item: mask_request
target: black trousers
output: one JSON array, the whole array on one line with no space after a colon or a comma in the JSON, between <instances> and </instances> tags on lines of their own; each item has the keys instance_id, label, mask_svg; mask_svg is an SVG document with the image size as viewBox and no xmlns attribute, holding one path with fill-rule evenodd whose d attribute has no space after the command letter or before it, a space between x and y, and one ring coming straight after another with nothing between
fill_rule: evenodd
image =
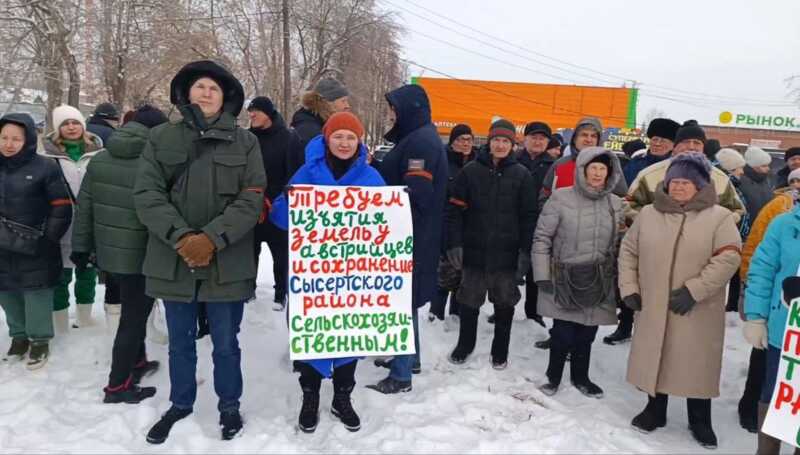
<instances>
[{"instance_id":1,"label":"black trousers","mask_svg":"<svg viewBox=\"0 0 800 455\"><path fill-rule=\"evenodd\" d=\"M588 326L569 321L554 319L550 332L551 338L550 357L546 374L551 383L560 384L567 356L571 356L570 365L572 383L581 384L588 382L588 373L591 355L591 347L598 331L598 326Z\"/></svg>"},{"instance_id":2,"label":"black trousers","mask_svg":"<svg viewBox=\"0 0 800 455\"><path fill-rule=\"evenodd\" d=\"M524 306L526 316L529 320L535 318L538 314L538 287L535 283L532 268L530 268L527 273L525 278L526 282L526 296Z\"/></svg>"},{"instance_id":3,"label":"black trousers","mask_svg":"<svg viewBox=\"0 0 800 455\"><path fill-rule=\"evenodd\" d=\"M353 361L334 369L332 377L334 392L349 391L355 386L355 371L357 366L358 360ZM299 382L302 389L314 392L319 392L323 376L312 366L306 362L298 361L294 361L295 370L300 372Z\"/></svg>"},{"instance_id":4,"label":"black trousers","mask_svg":"<svg viewBox=\"0 0 800 455\"><path fill-rule=\"evenodd\" d=\"M751 352L745 387L739 405L739 412L756 415L764 381L767 361L767 350L755 349L754 347Z\"/></svg>"},{"instance_id":5,"label":"black trousers","mask_svg":"<svg viewBox=\"0 0 800 455\"><path fill-rule=\"evenodd\" d=\"M434 314L438 319L443 320L445 316L445 308L449 299L450 305L449 310L449 314L453 314L458 315L460 306L456 296L457 292L442 288L438 288L431 303L430 309L430 313Z\"/></svg>"},{"instance_id":6,"label":"black trousers","mask_svg":"<svg viewBox=\"0 0 800 455\"><path fill-rule=\"evenodd\" d=\"M255 240L255 255L257 269L258 266L262 242L266 242L273 258L273 272L275 287L275 296L281 298L286 294L286 288L288 281L288 233L266 220L264 223L256 225L254 234Z\"/></svg>"},{"instance_id":7,"label":"black trousers","mask_svg":"<svg viewBox=\"0 0 800 455\"><path fill-rule=\"evenodd\" d=\"M111 372L109 376L109 386L113 388L124 384L131 376L132 372L136 365L146 359L145 341L147 321L155 300L145 294L145 277L141 275L130 275L114 274L114 278L119 285L120 297L122 308L119 327L113 344Z\"/></svg>"},{"instance_id":8,"label":"black trousers","mask_svg":"<svg viewBox=\"0 0 800 455\"><path fill-rule=\"evenodd\" d=\"M105 277L104 282L105 286L105 290L104 303L109 304L119 304L121 300L119 282L118 278L112 274L108 273L102 273Z\"/></svg>"},{"instance_id":9,"label":"black trousers","mask_svg":"<svg viewBox=\"0 0 800 455\"><path fill-rule=\"evenodd\" d=\"M727 298L726 310L732 312L737 312L739 307L739 303L741 292L741 281L738 268L736 273L731 277L729 284L728 300Z\"/></svg>"}]
</instances>

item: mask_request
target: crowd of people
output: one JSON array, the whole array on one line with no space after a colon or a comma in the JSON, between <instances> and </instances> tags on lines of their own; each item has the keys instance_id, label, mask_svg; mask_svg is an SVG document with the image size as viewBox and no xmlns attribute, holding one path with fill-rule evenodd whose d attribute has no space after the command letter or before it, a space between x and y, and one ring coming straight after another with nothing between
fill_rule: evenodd
<instances>
[{"instance_id":1,"label":"crowd of people","mask_svg":"<svg viewBox=\"0 0 800 455\"><path fill-rule=\"evenodd\" d=\"M257 95L248 103L249 130L237 125L246 98L242 85L226 68L210 60L187 63L170 81L170 100L177 113L171 121L159 108L146 104L123 116L109 103L99 105L88 122L76 107L61 105L51 113L53 132L39 140L32 118L22 113L0 117L0 297L12 341L4 360L26 362L28 371L45 367L54 335L96 324L92 314L97 279L105 283L105 315L114 340L104 403L138 403L157 394L156 388L139 384L161 366L147 357L145 339L164 337L153 324L156 298L163 301L168 332L170 407L147 433L148 443L164 443L174 425L192 413L196 397L197 339L210 335L222 439L233 439L244 428L239 409L243 383L238 335L246 301L254 298L261 245L266 242L273 258L274 310L286 311L288 268L288 207L285 188L293 184L365 186L402 185L409 189L414 237L412 307L416 354L375 360L375 366L389 369L387 378L366 387L386 395L410 392L414 376L423 372L418 326L421 308L430 304L427 320L458 331L458 340L447 358L454 366L467 363L477 344L480 308L487 300L494 306L491 368L506 369L515 308L524 295L524 316L549 329L550 337L534 347L550 351L545 382L538 387L546 396L558 393L568 362L570 383L587 398L603 398L603 388L590 379L592 346L600 325L617 326L603 341L611 346L631 340L626 380L648 396L646 406L630 423L646 434L666 425L668 396L686 398L690 433L706 449L718 446L711 420L711 399L718 397L727 311L739 311L752 353L739 412L741 427L758 435L758 454L779 453L780 441L760 432L777 376L787 303L800 295L800 147L784 151L785 167L773 175L770 154L754 146L744 152L721 147L693 120L654 119L647 128L648 143L630 142L622 155L602 148L603 127L596 117L579 119L567 143L544 122L530 121L519 140L515 125L502 117L492 121L485 145L478 147L470 125L455 125L444 145L431 120L430 102L422 86L408 84L385 94L390 128L384 138L394 146L382 160L375 160L364 145L365 127L351 110L346 85L326 77L302 95L301 106L288 125L269 98ZM360 419L351 402L358 357L293 362L303 396L297 428L309 434L318 427L321 380L333 379L332 412L350 432L360 430ZM70 284L74 277L75 322L69 327Z\"/></svg>"}]
</instances>

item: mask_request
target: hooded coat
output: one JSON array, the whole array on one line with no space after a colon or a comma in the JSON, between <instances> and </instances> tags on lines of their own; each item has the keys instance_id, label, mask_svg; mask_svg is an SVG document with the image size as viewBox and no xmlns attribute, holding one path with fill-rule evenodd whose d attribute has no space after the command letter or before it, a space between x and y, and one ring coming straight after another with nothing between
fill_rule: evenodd
<instances>
[{"instance_id":1,"label":"hooded coat","mask_svg":"<svg viewBox=\"0 0 800 455\"><path fill-rule=\"evenodd\" d=\"M385 135L385 139L395 145L380 162L374 164L388 185L408 186L410 196L414 239L413 304L415 308L422 306L432 299L436 290L436 272L440 253L441 231L448 179L448 164L444 146L431 119L430 103L424 89L417 85L406 85L387 93L386 99L396 112L396 121L391 130Z\"/></svg>"},{"instance_id":2,"label":"hooded coat","mask_svg":"<svg viewBox=\"0 0 800 455\"><path fill-rule=\"evenodd\" d=\"M642 310L636 313L627 373L627 381L652 396L659 393L683 397L705 399L719 396L719 383L724 342L726 294L726 286L740 264L741 239L732 214L728 209L717 205L717 195L713 184L708 185L683 207L666 194L664 185L660 184L653 204L644 207L623 239L619 259L619 284L621 296L640 295L642 299ZM669 309L670 291L686 287L697 303L686 315L678 315Z\"/></svg>"},{"instance_id":3,"label":"hooded coat","mask_svg":"<svg viewBox=\"0 0 800 455\"><path fill-rule=\"evenodd\" d=\"M306 152L306 163L294 175L288 184L293 185L309 184L314 185L341 186L384 186L385 183L377 171L366 163L367 151L363 144L359 144L358 156L356 160L343 176L337 180L334 176L326 162L326 145L324 141L324 137L320 135L314 139L308 144ZM283 230L288 230L289 218L288 202L283 192L274 201L270 215L270 221ZM356 360L356 358L348 357L349 358L326 359L318 359L306 361L325 377L331 377L334 369L340 366Z\"/></svg>"},{"instance_id":4,"label":"hooded coat","mask_svg":"<svg viewBox=\"0 0 800 455\"><path fill-rule=\"evenodd\" d=\"M32 256L13 252L0 248L0 291L21 291L54 287L58 282L62 272L62 263L59 242L69 227L72 216L72 202L57 163L53 160L37 154L37 138L35 125L31 117L25 114L8 114L0 119L0 128L9 122L25 129L25 144L19 153L11 157L0 156L0 215L13 221L32 227L41 227L45 235L39 240L39 252Z\"/></svg>"},{"instance_id":5,"label":"hooded coat","mask_svg":"<svg viewBox=\"0 0 800 455\"><path fill-rule=\"evenodd\" d=\"M517 270L519 253L529 254L534 225L536 200L534 196L532 178L526 167L519 164L512 153L495 166L488 147L484 146L480 151L476 160L467 164L457 176L447 209L447 233L448 249L463 247L463 267L488 272Z\"/></svg>"},{"instance_id":6,"label":"hooded coat","mask_svg":"<svg viewBox=\"0 0 800 455\"><path fill-rule=\"evenodd\" d=\"M198 61L184 66L172 80L170 98L184 116L179 120L152 128L143 154L134 190L134 201L139 219L150 231L143 268L148 296L165 300L187 302L193 302L198 281L197 302L230 302L246 300L254 294L256 273L253 230L261 212L266 179L258 141L250 132L237 126L236 121L244 100L244 92L240 83L225 69L211 61ZM224 94L222 110L216 119L205 119L197 106L189 104L188 93L192 82L203 76L210 76L220 84ZM217 247L209 266L190 268L178 254L175 247L179 239L188 233L205 233Z\"/></svg>"},{"instance_id":7,"label":"hooded coat","mask_svg":"<svg viewBox=\"0 0 800 455\"><path fill-rule=\"evenodd\" d=\"M112 136L105 150L98 153L90 162L78 196L72 235L72 249L78 252L95 253L98 267L103 271L120 274L141 274L148 237L147 228L139 221L134 204L133 191L142 152L147 142L150 129L139 123L131 121L127 123Z\"/></svg>"},{"instance_id":8,"label":"hooded coat","mask_svg":"<svg viewBox=\"0 0 800 455\"><path fill-rule=\"evenodd\" d=\"M328 102L318 93L313 91L309 91L304 94L301 101L301 107L292 115L291 125L299 139L299 147L292 150L292 152L288 157L288 174L290 178L306 161L305 153L308 143L317 136L320 135L325 122L333 113Z\"/></svg>"},{"instance_id":9,"label":"hooded coat","mask_svg":"<svg viewBox=\"0 0 800 455\"><path fill-rule=\"evenodd\" d=\"M772 200L774 194L772 180L769 174L762 174L757 172L747 164L744 169L744 175L739 177L740 183L739 188L743 195L747 212L751 220L755 220L763 207Z\"/></svg>"},{"instance_id":10,"label":"hooded coat","mask_svg":"<svg viewBox=\"0 0 800 455\"><path fill-rule=\"evenodd\" d=\"M616 256L617 245L624 217L621 198L613 194L613 190L623 178L621 166L615 154L600 147L590 147L581 151L576 160L575 185L556 190L548 200L539 216L534 236L531 254L534 281L554 281L553 266L559 263L574 265L596 263ZM538 292L538 311L542 316L579 323L588 326L617 324L613 269L604 277L606 289L611 289L604 302L578 310L567 309L556 303L554 294L540 288ZM589 162L602 154L610 158L611 167L606 185L601 192L588 187L584 170Z\"/></svg>"}]
</instances>

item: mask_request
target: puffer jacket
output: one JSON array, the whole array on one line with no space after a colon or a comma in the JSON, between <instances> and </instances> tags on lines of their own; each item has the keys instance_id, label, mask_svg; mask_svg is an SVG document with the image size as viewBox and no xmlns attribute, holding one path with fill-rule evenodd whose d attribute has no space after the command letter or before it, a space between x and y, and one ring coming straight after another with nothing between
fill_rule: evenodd
<instances>
[{"instance_id":1,"label":"puffer jacket","mask_svg":"<svg viewBox=\"0 0 800 455\"><path fill-rule=\"evenodd\" d=\"M744 169L744 175L739 178L740 182L739 190L743 193L747 213L749 214L751 220L755 220L763 207L773 199L773 184L769 174L759 174L748 165Z\"/></svg>"},{"instance_id":2,"label":"puffer jacket","mask_svg":"<svg viewBox=\"0 0 800 455\"><path fill-rule=\"evenodd\" d=\"M783 280L788 277L800 275L800 205L788 213L783 214L774 219L768 228L752 259L748 272L744 311L747 320L766 320L769 345L781 349L788 310L781 300Z\"/></svg>"},{"instance_id":3,"label":"puffer jacket","mask_svg":"<svg viewBox=\"0 0 800 455\"><path fill-rule=\"evenodd\" d=\"M581 151L577 158L573 186L556 190L548 200L539 216L531 250L534 281L552 281L556 278L553 273L555 263L572 265L596 263L616 256L617 245L624 223L623 200L612 192L624 177L618 159L614 153L601 147L590 147ZM601 278L606 280L605 287L610 290L604 302L578 310L567 309L556 303L555 295L540 288L538 298L538 311L542 316L574 322L585 325L608 325L617 324L613 269ZM610 156L612 167L605 189L598 192L586 184L585 167L591 160L600 155Z\"/></svg>"},{"instance_id":4,"label":"puffer jacket","mask_svg":"<svg viewBox=\"0 0 800 455\"><path fill-rule=\"evenodd\" d=\"M149 128L137 122L128 122L111 136L106 150L99 152L90 162L78 196L72 235L72 249L78 252L95 252L98 267L103 271L121 274L141 274L148 237L147 229L140 221L136 213L133 197L133 191L142 152L147 142Z\"/></svg>"},{"instance_id":5,"label":"puffer jacket","mask_svg":"<svg viewBox=\"0 0 800 455\"><path fill-rule=\"evenodd\" d=\"M62 272L62 263L59 243L70 224L72 216L72 202L57 163L36 153L37 145L36 129L32 118L26 114L8 114L0 119L0 128L9 122L25 128L25 144L20 152L10 158L0 155L0 216L31 227L42 228L44 235L39 241L39 252L32 256L13 252L0 248L0 291L41 289L53 287L57 284Z\"/></svg>"},{"instance_id":6,"label":"puffer jacket","mask_svg":"<svg viewBox=\"0 0 800 455\"><path fill-rule=\"evenodd\" d=\"M79 193L81 185L91 159L103 149L104 145L100 137L90 132L86 131L85 133L88 140L84 154L80 157L78 161L73 161L66 153L63 146L58 145L57 132L53 132L44 139L44 149L43 154L48 157L55 159L58 164L65 179L69 186L70 196L74 201ZM61 243L62 261L65 268L74 268L74 265L69 258L72 252L71 242L72 238L72 225L61 239Z\"/></svg>"},{"instance_id":7,"label":"puffer jacket","mask_svg":"<svg viewBox=\"0 0 800 455\"><path fill-rule=\"evenodd\" d=\"M793 209L795 202L793 195L793 190L788 189L776 190L773 199L762 208L752 225L748 236L742 250L742 260L740 270L740 277L744 283L746 282L750 264L753 255L756 249L763 239L769 224L778 216L782 214L787 213Z\"/></svg>"},{"instance_id":8,"label":"puffer jacket","mask_svg":"<svg viewBox=\"0 0 800 455\"><path fill-rule=\"evenodd\" d=\"M519 253L529 254L534 224L536 200L534 196L532 178L527 168L518 163L512 153L495 167L487 146L483 146L476 160L467 164L457 176L447 209L447 234L448 248L463 247L463 267L487 271L516 270Z\"/></svg>"}]
</instances>

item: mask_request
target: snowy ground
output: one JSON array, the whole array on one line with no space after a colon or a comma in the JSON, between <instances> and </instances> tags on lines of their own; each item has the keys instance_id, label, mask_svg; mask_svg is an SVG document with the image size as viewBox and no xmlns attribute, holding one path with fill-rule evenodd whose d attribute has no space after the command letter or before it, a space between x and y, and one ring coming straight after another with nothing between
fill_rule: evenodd
<instances>
[{"instance_id":1,"label":"snowy ground","mask_svg":"<svg viewBox=\"0 0 800 455\"><path fill-rule=\"evenodd\" d=\"M40 371L28 372L22 364L0 365L0 453L223 453L385 452L390 453L704 453L688 432L684 399L671 399L668 426L646 436L630 428L631 418L643 408L647 398L624 381L629 345L607 346L600 340L614 328L602 327L594 346L590 375L605 391L605 399L587 399L569 385L567 368L561 391L550 399L535 388L543 380L548 352L533 348L534 341L547 337L545 330L522 318L521 307L513 327L509 366L504 372L491 369L489 357L492 329L482 316L477 350L465 367L453 367L445 358L456 343L457 332L445 332L442 324L430 324L424 316L421 321L423 373L414 377L413 392L388 397L363 387L384 377L387 370L376 368L368 358L358 366L354 405L362 419L362 430L351 434L329 415L331 384L323 383L320 426L312 436L300 433L295 427L300 401L300 389L288 362L284 316L271 310L272 282L268 251L265 247L257 301L247 305L241 335L245 384L241 410L246 423L243 436L227 443L219 440L218 415L212 381L209 336L198 343L198 398L193 415L176 425L164 446L151 446L144 441L147 430L168 407L167 346L148 344L150 358L161 361L163 369L142 383L159 387L157 395L139 405L109 405L101 403L109 369L111 341L103 329L101 286L93 312L100 326L76 330L53 341L50 363ZM749 350L741 334L737 315L729 313L721 397L713 401L713 422L720 444L718 453L755 453L756 437L739 428L736 406L744 384ZM5 334L0 339L0 349L7 350L9 340Z\"/></svg>"}]
</instances>

